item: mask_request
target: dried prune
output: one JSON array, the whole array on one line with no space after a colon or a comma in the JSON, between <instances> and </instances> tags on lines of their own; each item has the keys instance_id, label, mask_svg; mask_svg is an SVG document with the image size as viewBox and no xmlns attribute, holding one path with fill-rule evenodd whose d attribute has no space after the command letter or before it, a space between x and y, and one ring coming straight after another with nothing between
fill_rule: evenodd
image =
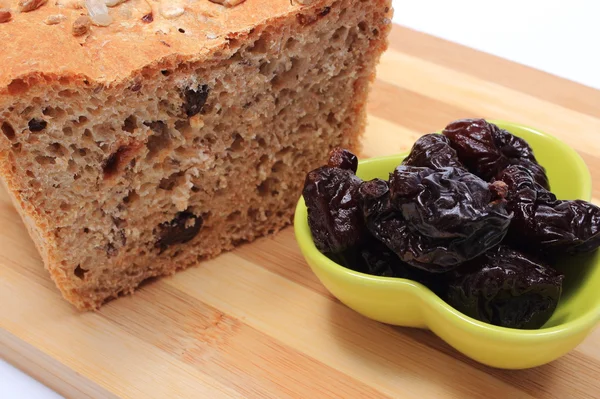
<instances>
[{"instance_id":1,"label":"dried prune","mask_svg":"<svg viewBox=\"0 0 600 399\"><path fill-rule=\"evenodd\" d=\"M417 270L401 261L398 256L383 245L373 245L371 246L366 246L360 253L360 257L361 265L363 265L363 272L369 274L379 276L392 277L407 278L410 273L410 270Z\"/></svg>"},{"instance_id":2,"label":"dried prune","mask_svg":"<svg viewBox=\"0 0 600 399\"><path fill-rule=\"evenodd\" d=\"M361 245L350 247L341 252L333 253L328 253L325 255L335 262L349 269L363 273L377 276L392 277L396 277L394 269L394 259L401 263L401 260L383 244L377 240L371 237L366 237Z\"/></svg>"},{"instance_id":3,"label":"dried prune","mask_svg":"<svg viewBox=\"0 0 600 399\"><path fill-rule=\"evenodd\" d=\"M545 169L537 162L532 149L526 141L482 119L466 119L453 122L440 134L426 134L415 142L408 157L390 174L388 180L378 179L363 181L356 176L358 160L354 154L341 148L332 150L327 165L310 172L306 179L303 193L308 210L309 224L316 247L333 261L350 269L375 276L410 279L426 286L458 311L484 322L508 328L533 329L542 327L552 316L561 297L564 275L550 267L559 257L593 251L600 247L600 208L583 200L560 200L550 191Z\"/></svg>"},{"instance_id":4,"label":"dried prune","mask_svg":"<svg viewBox=\"0 0 600 399\"><path fill-rule=\"evenodd\" d=\"M386 276L407 279L420 283L426 286L436 293L440 293L442 290L440 275L427 272L412 266L404 262L393 252L382 243L372 238L367 246L365 244L360 252L362 264L364 265L364 272L373 275Z\"/></svg>"},{"instance_id":5,"label":"dried prune","mask_svg":"<svg viewBox=\"0 0 600 399\"><path fill-rule=\"evenodd\" d=\"M308 221L315 244L321 252L330 253L337 253L345 250L360 243L364 236L365 231L359 204L358 189L362 181L351 170L335 167L323 166L308 173L304 185L303 194L308 212ZM330 158L337 157L337 152L332 152ZM337 160L331 159L330 163L335 164Z\"/></svg>"},{"instance_id":6,"label":"dried prune","mask_svg":"<svg viewBox=\"0 0 600 399\"><path fill-rule=\"evenodd\" d=\"M352 171L352 173L356 173L358 166L358 159L356 155L345 149L337 147L330 152L329 156L328 167L337 167L342 169L346 169Z\"/></svg>"},{"instance_id":7,"label":"dried prune","mask_svg":"<svg viewBox=\"0 0 600 399\"><path fill-rule=\"evenodd\" d=\"M588 202L580 200L558 200L555 195L537 183L531 171L522 166L514 165L507 168L498 176L498 180L503 181L508 186L507 207L514 215L508 237L515 245L532 250L537 249L544 253L555 255L585 253L597 249L600 245L600 208Z\"/></svg>"},{"instance_id":8,"label":"dried prune","mask_svg":"<svg viewBox=\"0 0 600 399\"><path fill-rule=\"evenodd\" d=\"M328 254L328 257L335 262L345 267L359 272L376 276L402 278L418 282L426 286L436 293L441 293L444 281L440 274L429 273L420 269L415 268L404 262L392 251L380 241L369 235L367 235L361 245L350 248L342 252L334 254Z\"/></svg>"},{"instance_id":9,"label":"dried prune","mask_svg":"<svg viewBox=\"0 0 600 399\"><path fill-rule=\"evenodd\" d=\"M437 170L426 168L401 165L391 174L389 184L381 180L366 182L360 188L361 204L366 225L372 235L385 244L399 256L401 260L415 267L434 273L446 272L498 245L506 235L512 216L506 211L504 201L495 197L498 191L490 189L490 185L473 174L457 168L444 168Z\"/></svg>"},{"instance_id":10,"label":"dried prune","mask_svg":"<svg viewBox=\"0 0 600 399\"><path fill-rule=\"evenodd\" d=\"M163 223L158 226L157 236L159 237L155 245L162 252L170 246L177 244L182 244L191 241L199 232L203 224L203 218L195 215L189 211L185 211L177 214L174 219L169 222Z\"/></svg>"},{"instance_id":11,"label":"dried prune","mask_svg":"<svg viewBox=\"0 0 600 399\"><path fill-rule=\"evenodd\" d=\"M514 135L483 119L463 119L452 122L444 129L443 134L450 139L451 145L457 152L459 158L471 172L485 180L489 181L508 166L513 165L521 165L531 170L537 183L549 190L549 182L544 168L538 163L530 146L526 141Z\"/></svg>"},{"instance_id":12,"label":"dried prune","mask_svg":"<svg viewBox=\"0 0 600 399\"><path fill-rule=\"evenodd\" d=\"M381 216L392 212L393 210L389 201L389 186L387 181L380 179L374 179L372 180L363 182L359 188L359 193L363 214L366 221L373 220L381 217Z\"/></svg>"},{"instance_id":13,"label":"dried prune","mask_svg":"<svg viewBox=\"0 0 600 399\"><path fill-rule=\"evenodd\" d=\"M409 155L402 163L404 165L430 168L435 169L446 167L452 167L464 169L464 166L458 157L456 150L450 144L450 140L445 136L438 134L428 134L419 138L414 144Z\"/></svg>"},{"instance_id":14,"label":"dried prune","mask_svg":"<svg viewBox=\"0 0 600 399\"><path fill-rule=\"evenodd\" d=\"M564 276L539 260L504 245L500 245L481 256L464 264L448 274L447 291L445 299L452 307L473 318L491 324L510 328L533 329L539 328L545 324L554 312L561 295Z\"/></svg>"},{"instance_id":15,"label":"dried prune","mask_svg":"<svg viewBox=\"0 0 600 399\"><path fill-rule=\"evenodd\" d=\"M185 90L183 94L184 100L183 108L187 116L191 117L201 112L208 98L209 92L210 94L210 89L208 85L202 85L195 89L189 89Z\"/></svg>"}]
</instances>

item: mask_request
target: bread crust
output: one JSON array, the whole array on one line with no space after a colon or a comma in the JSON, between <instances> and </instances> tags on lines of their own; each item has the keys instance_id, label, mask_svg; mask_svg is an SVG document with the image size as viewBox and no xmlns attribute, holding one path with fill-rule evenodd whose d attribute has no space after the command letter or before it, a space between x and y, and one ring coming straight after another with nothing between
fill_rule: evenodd
<instances>
[{"instance_id":1,"label":"bread crust","mask_svg":"<svg viewBox=\"0 0 600 399\"><path fill-rule=\"evenodd\" d=\"M309 5L303 5L294 0L248 0L236 6L227 7L205 0L185 3L185 12L177 18L168 19L161 15L160 2L143 0L128 0L108 11L114 22L105 27L92 25L89 33L79 37L74 37L71 31L73 22L87 11L57 4L72 4L68 1L52 1L31 12L17 14L10 22L0 25L0 40L3 50L0 54L0 95L17 95L30 88L41 90L40 85L56 81L84 86L95 85L114 86L126 81L148 69L165 69L184 62L202 62L211 60L215 52L228 52L230 40L243 40L256 26L277 25L279 20L293 13L309 13L324 7L332 1L316 0ZM45 25L44 20L58 14L65 15L65 19L57 25ZM154 20L150 23L143 22L143 17L151 13Z\"/></svg>"}]
</instances>

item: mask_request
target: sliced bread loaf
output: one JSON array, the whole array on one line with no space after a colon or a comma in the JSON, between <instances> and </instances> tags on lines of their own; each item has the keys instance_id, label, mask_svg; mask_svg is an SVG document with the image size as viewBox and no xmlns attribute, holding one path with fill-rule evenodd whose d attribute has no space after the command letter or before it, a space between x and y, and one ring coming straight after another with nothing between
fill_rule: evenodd
<instances>
[{"instance_id":1,"label":"sliced bread loaf","mask_svg":"<svg viewBox=\"0 0 600 399\"><path fill-rule=\"evenodd\" d=\"M171 274L253 239L277 231L289 224L306 172L324 162L331 147L338 146L356 150L365 124L365 102L380 54L385 50L391 15L391 0L246 0L201 0L193 2L128 0L106 9L103 1L56 1L37 3L33 10L10 10L12 16L0 25L0 175L24 220L48 270L64 297L80 310L97 309L107 300L132 291L147 278Z\"/></svg>"}]
</instances>

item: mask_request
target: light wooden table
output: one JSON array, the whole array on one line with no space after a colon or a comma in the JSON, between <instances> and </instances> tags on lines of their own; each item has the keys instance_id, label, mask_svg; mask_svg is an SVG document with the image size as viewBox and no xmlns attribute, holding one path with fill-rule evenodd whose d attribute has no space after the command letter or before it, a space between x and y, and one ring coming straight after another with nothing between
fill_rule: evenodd
<instances>
[{"instance_id":1,"label":"light wooden table","mask_svg":"<svg viewBox=\"0 0 600 399\"><path fill-rule=\"evenodd\" d=\"M504 371L487 368L460 355L428 331L397 328L367 320L339 303L323 288L304 261L298 249L291 228L169 278L145 286L136 295L109 304L98 313L79 314L63 301L45 271L30 239L4 192L0 192L0 279L0 355L64 395L72 397L215 398L223 397L282 398L463 398L467 397L506 398L600 398L600 329L595 332L575 351L549 365L526 371ZM392 44L382 61L369 105L369 124L363 157L405 152L419 135L439 129L453 119L465 117L502 118L531 125L561 138L580 151L593 173L595 198L600 198L600 91L599 91L396 26L392 34Z\"/></svg>"}]
</instances>

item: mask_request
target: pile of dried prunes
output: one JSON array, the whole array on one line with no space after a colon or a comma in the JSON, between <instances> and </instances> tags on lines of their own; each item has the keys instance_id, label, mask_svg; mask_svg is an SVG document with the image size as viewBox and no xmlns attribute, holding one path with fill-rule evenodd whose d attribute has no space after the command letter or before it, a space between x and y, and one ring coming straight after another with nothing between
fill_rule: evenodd
<instances>
[{"instance_id":1,"label":"pile of dried prunes","mask_svg":"<svg viewBox=\"0 0 600 399\"><path fill-rule=\"evenodd\" d=\"M427 134L417 140L408 156L389 176L389 180L377 179L365 181L356 176L358 160L354 154L341 148L333 149L327 165L307 173L303 193L308 212L308 221L315 245L326 256L345 267L373 275L411 279L428 287L454 308L475 319L498 326L522 329L541 328L552 315L561 297L564 275L553 268L553 262L559 257L591 252L600 247L600 208L583 200L559 201L551 191L545 169L538 163L530 146L526 141L483 119L462 119L450 123L441 134Z\"/></svg>"}]
</instances>

